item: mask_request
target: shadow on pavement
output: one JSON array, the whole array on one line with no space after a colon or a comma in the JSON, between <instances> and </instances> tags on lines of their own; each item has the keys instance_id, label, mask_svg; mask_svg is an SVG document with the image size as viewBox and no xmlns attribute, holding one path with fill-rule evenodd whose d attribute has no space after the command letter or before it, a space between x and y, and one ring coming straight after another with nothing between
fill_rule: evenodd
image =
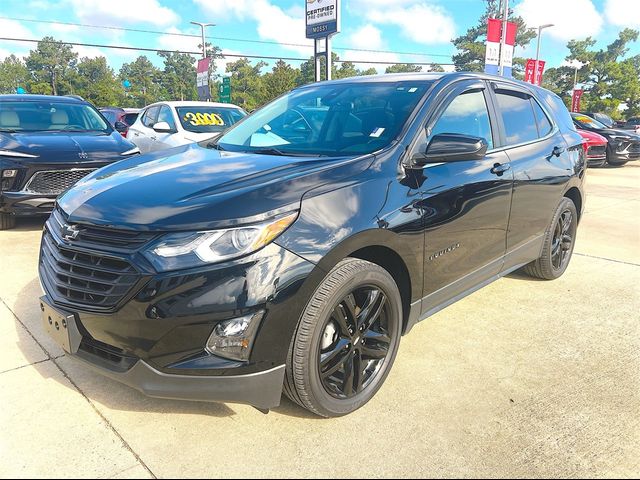
<instances>
[{"instance_id":1,"label":"shadow on pavement","mask_svg":"<svg viewBox=\"0 0 640 480\"><path fill-rule=\"evenodd\" d=\"M56 362L70 379L87 398L111 409L121 411L203 415L217 417L228 417L236 414L235 410L222 403L197 402L157 399L146 396L134 389L103 376L76 362L72 359L58 357ZM12 308L15 314L42 346L46 333L40 323L40 314L38 298L42 295L39 282L36 277L20 291ZM281 405L272 410L280 414L301 418L316 419L320 418L303 409L290 401L283 395ZM20 347L31 364L40 360L32 355L26 343L33 341L28 336L19 337ZM45 378L50 378L50 371L37 363L32 366ZM70 383L62 376L55 376L57 380L68 388ZM51 356L55 356L56 352L48 352ZM20 329L18 324L15 329Z\"/></svg>"},{"instance_id":2,"label":"shadow on pavement","mask_svg":"<svg viewBox=\"0 0 640 480\"><path fill-rule=\"evenodd\" d=\"M45 223L48 218L48 214L47 216L31 217L18 217L16 220L16 226L11 230L16 231L37 231L42 230Z\"/></svg>"}]
</instances>

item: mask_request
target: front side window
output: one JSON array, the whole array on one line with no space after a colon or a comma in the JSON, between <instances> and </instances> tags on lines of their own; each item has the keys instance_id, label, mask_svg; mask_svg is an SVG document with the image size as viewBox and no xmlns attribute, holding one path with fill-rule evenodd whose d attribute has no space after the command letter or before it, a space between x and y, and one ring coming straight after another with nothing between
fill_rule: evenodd
<instances>
[{"instance_id":1,"label":"front side window","mask_svg":"<svg viewBox=\"0 0 640 480\"><path fill-rule=\"evenodd\" d=\"M333 157L368 154L386 147L399 135L410 116L431 85L433 81L419 80L395 82L369 82L326 84L319 84L295 90L281 97L259 110L221 137L216 143L225 150L290 155L321 155Z\"/></svg>"},{"instance_id":2,"label":"front side window","mask_svg":"<svg viewBox=\"0 0 640 480\"><path fill-rule=\"evenodd\" d=\"M487 106L483 92L479 90L465 92L458 96L449 104L444 112L436 122L431 131L431 136L444 133L461 134L479 137L485 139L490 149L493 147L492 131Z\"/></svg>"},{"instance_id":3,"label":"front side window","mask_svg":"<svg viewBox=\"0 0 640 480\"><path fill-rule=\"evenodd\" d=\"M146 110L142 119L142 123L146 126L150 128L152 128L155 123L156 123L156 119L159 111L160 106L154 106L152 107L151 107Z\"/></svg>"},{"instance_id":4,"label":"front side window","mask_svg":"<svg viewBox=\"0 0 640 480\"><path fill-rule=\"evenodd\" d=\"M499 90L496 94L499 112L502 116L506 137L506 141L507 145L515 145L528 142L533 141L538 139L538 129L536 120L530 99L530 95L520 92L504 90Z\"/></svg>"},{"instance_id":5,"label":"front side window","mask_svg":"<svg viewBox=\"0 0 640 480\"><path fill-rule=\"evenodd\" d=\"M101 115L91 105L80 103L69 103L57 101L22 101L10 102L0 102L0 131L30 132L45 131L98 132L110 133L112 129Z\"/></svg>"},{"instance_id":6,"label":"front side window","mask_svg":"<svg viewBox=\"0 0 640 480\"><path fill-rule=\"evenodd\" d=\"M216 107L202 106L192 107L177 107L176 110L182 126L186 131L197 133L218 133L223 131L233 125L246 116L245 112L237 108Z\"/></svg>"},{"instance_id":7,"label":"front side window","mask_svg":"<svg viewBox=\"0 0 640 480\"><path fill-rule=\"evenodd\" d=\"M170 107L163 105L160 109L156 123L166 122L172 130L176 130L176 126L174 118Z\"/></svg>"}]
</instances>

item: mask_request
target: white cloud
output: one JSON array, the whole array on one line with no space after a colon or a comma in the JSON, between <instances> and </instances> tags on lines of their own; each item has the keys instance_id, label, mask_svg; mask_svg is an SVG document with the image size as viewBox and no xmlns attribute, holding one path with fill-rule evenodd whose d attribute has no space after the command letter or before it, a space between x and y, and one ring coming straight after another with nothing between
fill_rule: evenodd
<instances>
[{"instance_id":1,"label":"white cloud","mask_svg":"<svg viewBox=\"0 0 640 480\"><path fill-rule=\"evenodd\" d=\"M0 31L3 37L14 38L24 38L29 39L36 38L31 31L20 23L12 20L0 19ZM2 49L0 49L0 61L12 54L21 57L28 54L29 49L35 48L35 44L33 43L9 41L2 41Z\"/></svg>"},{"instance_id":2,"label":"white cloud","mask_svg":"<svg viewBox=\"0 0 640 480\"><path fill-rule=\"evenodd\" d=\"M370 68L374 68L380 73L384 73L387 67L397 63L401 63L398 55L394 53L386 53L382 52L378 53L347 50L340 54L340 59L353 61L353 60L383 62L383 64L377 63L365 63L359 62L355 64L355 67L361 70L366 70Z\"/></svg>"},{"instance_id":3,"label":"white cloud","mask_svg":"<svg viewBox=\"0 0 640 480\"><path fill-rule=\"evenodd\" d=\"M640 28L640 1L636 0L607 0L604 8L607 21L611 24L620 27Z\"/></svg>"},{"instance_id":4,"label":"white cloud","mask_svg":"<svg viewBox=\"0 0 640 480\"><path fill-rule=\"evenodd\" d=\"M88 22L103 25L139 24L144 23L160 26L175 24L179 22L179 16L171 9L161 5L158 0L68 0L76 16L83 22Z\"/></svg>"},{"instance_id":5,"label":"white cloud","mask_svg":"<svg viewBox=\"0 0 640 480\"><path fill-rule=\"evenodd\" d=\"M347 42L351 47L361 49L383 49L382 33L380 29L370 24L366 24L352 33L352 34L347 37Z\"/></svg>"},{"instance_id":6,"label":"white cloud","mask_svg":"<svg viewBox=\"0 0 640 480\"><path fill-rule=\"evenodd\" d=\"M534 28L540 25L551 23L553 27L545 29L544 34L561 41L567 41L573 39L583 39L589 36L595 36L601 31L603 24L603 17L596 9L591 0L524 0L515 6L514 11L516 15L522 16L528 26Z\"/></svg>"},{"instance_id":7,"label":"white cloud","mask_svg":"<svg viewBox=\"0 0 640 480\"><path fill-rule=\"evenodd\" d=\"M413 3L395 1L397 2L381 2L379 7L370 8L364 11L365 18L376 24L390 24L399 28L402 35L417 43L426 44L434 44L449 43L455 36L455 24L451 16L443 7L425 2Z\"/></svg>"},{"instance_id":8,"label":"white cloud","mask_svg":"<svg viewBox=\"0 0 640 480\"><path fill-rule=\"evenodd\" d=\"M158 47L162 49L195 52L201 51L201 36L194 37L173 35L161 35L158 39ZM192 30L185 32L180 31L177 27L171 27L166 30L167 33L176 33L199 34L199 31Z\"/></svg>"},{"instance_id":9,"label":"white cloud","mask_svg":"<svg viewBox=\"0 0 640 480\"><path fill-rule=\"evenodd\" d=\"M284 48L294 51L305 56L311 56L313 43L305 38L305 30L304 11L300 9L291 9L287 11L267 0L194 0L210 18L228 21L239 20L239 21L250 20L257 22L257 32L259 37L264 40L277 41Z\"/></svg>"}]
</instances>

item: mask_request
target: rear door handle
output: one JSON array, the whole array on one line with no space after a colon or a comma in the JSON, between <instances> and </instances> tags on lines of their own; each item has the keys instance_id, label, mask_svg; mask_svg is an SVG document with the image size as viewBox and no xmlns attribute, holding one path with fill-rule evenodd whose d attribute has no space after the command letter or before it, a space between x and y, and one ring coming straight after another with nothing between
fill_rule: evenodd
<instances>
[{"instance_id":1,"label":"rear door handle","mask_svg":"<svg viewBox=\"0 0 640 480\"><path fill-rule=\"evenodd\" d=\"M154 136L153 136L151 137L150 138L150 139L155 141L156 140L158 139Z\"/></svg>"},{"instance_id":2,"label":"rear door handle","mask_svg":"<svg viewBox=\"0 0 640 480\"><path fill-rule=\"evenodd\" d=\"M563 153L565 152L565 148L560 146L555 146L552 152L552 155L558 157Z\"/></svg>"},{"instance_id":3,"label":"rear door handle","mask_svg":"<svg viewBox=\"0 0 640 480\"><path fill-rule=\"evenodd\" d=\"M501 176L507 171L511 168L509 163L499 164L501 163L495 163L492 169L491 168L491 173L492 173L498 176Z\"/></svg>"}]
</instances>

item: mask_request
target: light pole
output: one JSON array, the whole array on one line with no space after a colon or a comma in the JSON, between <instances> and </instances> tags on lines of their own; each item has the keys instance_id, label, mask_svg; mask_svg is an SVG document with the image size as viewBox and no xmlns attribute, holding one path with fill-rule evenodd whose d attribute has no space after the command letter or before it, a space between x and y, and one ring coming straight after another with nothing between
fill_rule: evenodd
<instances>
[{"instance_id":1,"label":"light pole","mask_svg":"<svg viewBox=\"0 0 640 480\"><path fill-rule=\"evenodd\" d=\"M203 54L203 58L207 58L206 51L205 28L209 26L215 26L215 24L211 23L204 23L191 21L190 23L195 25L199 25L201 28L202 48Z\"/></svg>"},{"instance_id":2,"label":"light pole","mask_svg":"<svg viewBox=\"0 0 640 480\"><path fill-rule=\"evenodd\" d=\"M541 34L542 30L546 28L554 26L554 24L545 24L538 27L537 46L535 65L534 76L534 84L538 86L539 57L540 52Z\"/></svg>"}]
</instances>

